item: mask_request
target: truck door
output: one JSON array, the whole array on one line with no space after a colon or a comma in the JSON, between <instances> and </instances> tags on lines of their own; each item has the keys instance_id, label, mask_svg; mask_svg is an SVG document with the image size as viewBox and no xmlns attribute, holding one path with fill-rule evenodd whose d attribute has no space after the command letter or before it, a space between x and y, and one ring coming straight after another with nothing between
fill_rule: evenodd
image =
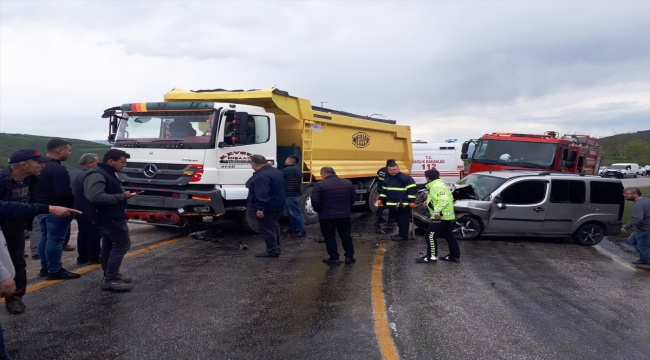
<instances>
[{"instance_id":1,"label":"truck door","mask_svg":"<svg viewBox=\"0 0 650 360\"><path fill-rule=\"evenodd\" d=\"M490 217L485 233L526 234L536 234L541 231L545 216L547 206L548 190L548 181L544 180L523 180L515 183L511 184L493 197L494 201L491 208Z\"/></svg>"},{"instance_id":2,"label":"truck door","mask_svg":"<svg viewBox=\"0 0 650 360\"><path fill-rule=\"evenodd\" d=\"M274 114L257 114L242 112L229 111L223 114L217 137L217 148L215 161L218 172L218 178L215 183L222 186L226 200L237 200L246 199L247 191L244 184L253 174L249 159L251 155L258 154L265 156L269 160L275 162L276 144Z\"/></svg>"}]
</instances>

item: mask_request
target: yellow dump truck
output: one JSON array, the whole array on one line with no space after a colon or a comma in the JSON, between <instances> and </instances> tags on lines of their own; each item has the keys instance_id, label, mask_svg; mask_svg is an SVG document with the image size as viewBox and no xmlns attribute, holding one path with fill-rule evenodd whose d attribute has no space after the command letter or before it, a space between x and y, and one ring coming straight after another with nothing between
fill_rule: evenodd
<instances>
[{"instance_id":1,"label":"yellow dump truck","mask_svg":"<svg viewBox=\"0 0 650 360\"><path fill-rule=\"evenodd\" d=\"M261 154L279 168L283 168L285 159L293 154L302 160L303 180L301 207L307 223L317 223L318 216L311 207L310 197L313 183L320 180L320 167L332 166L339 176L350 179L357 188L358 198L356 205L364 205L372 212L376 207L375 173L389 159L395 159L406 174L411 167L412 159L410 127L397 125L393 120L377 119L314 106L307 100L291 96L287 92L274 88L247 91L205 90L190 91L175 89L165 94L164 102L130 103L105 110L103 117L111 120L109 137L114 147L127 151L131 156L127 166L119 175L125 189L139 191L140 195L130 199L127 211L130 221L157 225L180 226L226 217L241 220L242 225L249 230L256 230L254 218L245 211L247 194L246 182L253 174L248 159L252 154Z\"/></svg>"}]
</instances>

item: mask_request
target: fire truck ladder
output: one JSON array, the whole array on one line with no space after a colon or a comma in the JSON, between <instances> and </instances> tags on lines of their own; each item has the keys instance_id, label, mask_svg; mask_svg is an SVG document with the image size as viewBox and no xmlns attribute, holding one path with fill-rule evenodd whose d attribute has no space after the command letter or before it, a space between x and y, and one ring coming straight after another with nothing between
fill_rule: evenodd
<instances>
[{"instance_id":1,"label":"fire truck ladder","mask_svg":"<svg viewBox=\"0 0 650 360\"><path fill-rule=\"evenodd\" d=\"M303 123L302 146L302 160L304 165L303 174L303 183L310 183L312 179L312 175L313 145L313 129L315 124L314 122L305 120Z\"/></svg>"}]
</instances>

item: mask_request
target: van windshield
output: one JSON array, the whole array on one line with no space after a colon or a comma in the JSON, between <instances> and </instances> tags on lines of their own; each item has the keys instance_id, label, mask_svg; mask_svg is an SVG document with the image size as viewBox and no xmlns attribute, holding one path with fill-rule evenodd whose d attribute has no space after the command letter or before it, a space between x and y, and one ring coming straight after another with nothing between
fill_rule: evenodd
<instances>
[{"instance_id":1,"label":"van windshield","mask_svg":"<svg viewBox=\"0 0 650 360\"><path fill-rule=\"evenodd\" d=\"M618 170L624 170L629 166L627 165L613 165L609 167L609 169Z\"/></svg>"},{"instance_id":2,"label":"van windshield","mask_svg":"<svg viewBox=\"0 0 650 360\"><path fill-rule=\"evenodd\" d=\"M117 146L135 142L144 147L167 147L171 143L181 142L191 147L195 145L207 145L211 143L213 129L217 128L214 123L215 111L209 112L160 112L126 113L122 114L125 119L120 120L115 142Z\"/></svg>"},{"instance_id":3,"label":"van windshield","mask_svg":"<svg viewBox=\"0 0 650 360\"><path fill-rule=\"evenodd\" d=\"M475 174L471 174L456 183L456 184L461 185L468 184L472 186L477 197L481 200L485 200L489 195L506 181L506 179L485 175Z\"/></svg>"},{"instance_id":4,"label":"van windshield","mask_svg":"<svg viewBox=\"0 0 650 360\"><path fill-rule=\"evenodd\" d=\"M503 140L480 140L477 144L472 158L472 162L478 163L498 165L548 169L552 168L555 161L555 157L557 152L557 144L549 143L519 141Z\"/></svg>"}]
</instances>

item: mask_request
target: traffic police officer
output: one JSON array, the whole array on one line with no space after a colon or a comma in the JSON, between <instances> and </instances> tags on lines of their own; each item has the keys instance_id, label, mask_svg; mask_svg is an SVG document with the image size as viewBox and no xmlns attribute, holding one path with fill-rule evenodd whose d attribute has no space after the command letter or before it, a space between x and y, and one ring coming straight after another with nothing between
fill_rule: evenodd
<instances>
[{"instance_id":1,"label":"traffic police officer","mask_svg":"<svg viewBox=\"0 0 650 360\"><path fill-rule=\"evenodd\" d=\"M428 196L424 204L429 210L432 220L426 232L427 252L425 256L414 259L419 263L427 263L436 262L438 253L437 242L438 235L442 235L447 241L450 254L440 258L440 260L459 262L460 253L459 248L453 233L453 223L455 219L453 204L453 197L451 192L440 176L438 170L426 170L425 175L427 182L426 186L429 192Z\"/></svg>"},{"instance_id":2,"label":"traffic police officer","mask_svg":"<svg viewBox=\"0 0 650 360\"><path fill-rule=\"evenodd\" d=\"M383 183L381 194L379 196L378 206L384 206L389 209L389 218L396 219L399 230L399 235L391 236L391 240L396 241L403 241L408 240L408 234L411 218L411 211L415 206L415 202L417 191L417 187L414 180L409 176L400 172L399 167L395 162L388 164L387 169L388 174Z\"/></svg>"}]
</instances>

